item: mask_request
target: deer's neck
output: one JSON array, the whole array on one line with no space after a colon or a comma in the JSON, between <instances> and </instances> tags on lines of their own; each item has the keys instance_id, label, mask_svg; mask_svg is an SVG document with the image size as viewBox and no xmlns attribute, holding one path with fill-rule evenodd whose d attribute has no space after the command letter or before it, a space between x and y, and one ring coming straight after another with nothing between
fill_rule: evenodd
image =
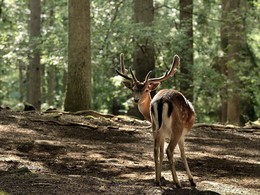
<instances>
[{"instance_id":1,"label":"deer's neck","mask_svg":"<svg viewBox=\"0 0 260 195\"><path fill-rule=\"evenodd\" d=\"M150 114L150 110L151 98L150 94L148 95L147 95L143 101L139 103L138 104L138 108L141 113L144 117L145 119L151 122Z\"/></svg>"}]
</instances>

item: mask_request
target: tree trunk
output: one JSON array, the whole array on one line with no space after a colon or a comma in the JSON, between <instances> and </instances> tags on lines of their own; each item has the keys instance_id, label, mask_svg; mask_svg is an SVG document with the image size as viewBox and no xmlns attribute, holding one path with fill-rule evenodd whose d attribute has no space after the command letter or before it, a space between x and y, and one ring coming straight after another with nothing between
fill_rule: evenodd
<instances>
[{"instance_id":1,"label":"tree trunk","mask_svg":"<svg viewBox=\"0 0 260 195\"><path fill-rule=\"evenodd\" d=\"M134 54L134 63L133 65L137 79L141 81L144 81L145 77L150 70L154 70L155 66L155 50L152 42L150 38L151 37L147 37L142 40L138 38L136 38L136 42ZM154 19L154 13L153 0L134 0L134 21L137 23L143 23L144 26L151 26ZM129 110L128 114L133 115L139 118L144 118L138 110L137 106L136 105L133 109ZM153 75L151 76L154 76L154 72Z\"/></svg>"},{"instance_id":2,"label":"tree trunk","mask_svg":"<svg viewBox=\"0 0 260 195\"><path fill-rule=\"evenodd\" d=\"M21 62L20 61L18 67L19 65L19 102L23 102L24 100L24 82L26 78L24 78L24 64Z\"/></svg>"},{"instance_id":3,"label":"tree trunk","mask_svg":"<svg viewBox=\"0 0 260 195\"><path fill-rule=\"evenodd\" d=\"M222 98L222 115L226 117L226 121L230 123L238 125L241 124L240 121L241 112L240 108L241 96L241 83L239 77L239 72L243 71L243 67L241 65L241 61L245 61L240 57L242 56L241 49L246 45L245 24L243 18L246 11L246 4L245 0L239 0L235 1L229 0L222 0L222 20L223 22L221 28L221 46L224 53L223 66L222 70L226 71L221 73L226 74L227 80L227 88L222 90L222 94L224 92L228 93L221 96L227 98Z\"/></svg>"},{"instance_id":4,"label":"tree trunk","mask_svg":"<svg viewBox=\"0 0 260 195\"><path fill-rule=\"evenodd\" d=\"M56 69L55 65L51 64L49 64L49 66L47 68L47 101L49 106L53 106L54 105L55 93L55 81ZM54 18L55 20L54 13L54 4L52 1L50 5L49 20L49 26L52 27L54 26Z\"/></svg>"},{"instance_id":5,"label":"tree trunk","mask_svg":"<svg viewBox=\"0 0 260 195\"><path fill-rule=\"evenodd\" d=\"M138 39L136 43L136 46L134 54L134 68L136 72L136 76L138 80L143 81L144 81L146 75L150 70L154 70L155 66L155 50L152 42L150 38L148 37L147 37L143 40ZM143 23L144 25L145 26L151 26L154 18L154 13L153 0L134 0L134 21L137 23Z\"/></svg>"},{"instance_id":6,"label":"tree trunk","mask_svg":"<svg viewBox=\"0 0 260 195\"><path fill-rule=\"evenodd\" d=\"M30 39L30 44L32 52L29 57L28 79L28 84L27 88L28 92L28 102L34 106L37 110L40 110L41 104L41 75L40 54L40 37L41 19L40 14L41 16L41 1L39 0L30 0L30 12L31 10L29 27Z\"/></svg>"},{"instance_id":7,"label":"tree trunk","mask_svg":"<svg viewBox=\"0 0 260 195\"><path fill-rule=\"evenodd\" d=\"M54 105L55 91L55 80L56 70L55 66L51 65L48 67L47 76L47 99L49 106L53 106Z\"/></svg>"},{"instance_id":8,"label":"tree trunk","mask_svg":"<svg viewBox=\"0 0 260 195\"><path fill-rule=\"evenodd\" d=\"M181 92L192 102L193 100L193 88L194 90L193 81L193 50L193 21L192 23L193 17L193 0L180 0L180 29L182 33L183 37L183 41L182 39L183 44L181 47L180 57L181 59L181 64L180 68L181 74L183 78L180 83Z\"/></svg>"},{"instance_id":9,"label":"tree trunk","mask_svg":"<svg viewBox=\"0 0 260 195\"><path fill-rule=\"evenodd\" d=\"M91 64L90 41L90 4L89 0L80 0L82 1L69 0L68 5L69 14L68 43L68 73L67 90L65 99L65 103L64 107L66 111L75 111L89 109L91 108Z\"/></svg>"}]
</instances>

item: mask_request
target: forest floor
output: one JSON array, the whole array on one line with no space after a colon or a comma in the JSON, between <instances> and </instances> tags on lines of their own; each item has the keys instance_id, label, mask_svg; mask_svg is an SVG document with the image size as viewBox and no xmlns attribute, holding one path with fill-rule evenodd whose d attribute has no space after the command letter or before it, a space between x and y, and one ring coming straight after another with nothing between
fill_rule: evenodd
<instances>
[{"instance_id":1,"label":"forest floor","mask_svg":"<svg viewBox=\"0 0 260 195\"><path fill-rule=\"evenodd\" d=\"M165 157L162 174L166 180L161 188L154 184L153 141L149 122L147 122L125 117L105 115L101 116L90 113L81 113L73 114L56 112L52 113L19 112L0 110L0 195L11 194L62 194L170 194L210 194L260 194L260 129L251 127L243 128L229 126L211 125L196 125L186 139L186 153L191 171L197 184L197 188L191 188L189 184L177 147L175 151L177 173L183 187L177 190L172 183L172 179L167 160Z\"/></svg>"}]
</instances>

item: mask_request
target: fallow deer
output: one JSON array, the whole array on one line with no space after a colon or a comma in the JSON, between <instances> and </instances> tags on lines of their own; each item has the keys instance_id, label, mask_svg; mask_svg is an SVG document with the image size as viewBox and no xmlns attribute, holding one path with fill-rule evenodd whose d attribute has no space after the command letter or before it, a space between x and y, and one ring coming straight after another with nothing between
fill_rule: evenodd
<instances>
[{"instance_id":1,"label":"fallow deer","mask_svg":"<svg viewBox=\"0 0 260 195\"><path fill-rule=\"evenodd\" d=\"M162 76L158 78L150 78L151 71L146 75L144 83L139 81L138 80L130 67L130 71L131 77L127 74L129 71L125 69L123 53L120 56L120 63L121 71L116 70L117 74L124 78L123 84L132 91L134 100L138 104L138 108L146 120L150 121L152 123L152 127L154 142L154 151L155 173L156 177L155 179L156 185L161 186L161 176L162 164L164 156L164 149L165 139L169 137L169 143L166 152L169 162L174 184L178 187L182 187L177 176L173 156L175 147L178 144L180 151L182 160L184 164L191 186L196 186L188 165L185 153L184 144L185 136L191 129L195 120L195 112L191 103L185 98L183 94L173 89L162 89L152 99L150 93L152 91L156 89L161 82L174 75L180 63L179 56L175 55L172 64L171 69Z\"/></svg>"}]
</instances>

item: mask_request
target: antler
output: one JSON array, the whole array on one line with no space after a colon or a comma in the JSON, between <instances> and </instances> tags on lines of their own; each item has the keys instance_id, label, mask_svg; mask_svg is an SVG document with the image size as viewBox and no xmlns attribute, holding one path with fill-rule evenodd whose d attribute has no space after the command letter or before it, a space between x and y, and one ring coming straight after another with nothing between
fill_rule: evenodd
<instances>
[{"instance_id":1,"label":"antler","mask_svg":"<svg viewBox=\"0 0 260 195\"><path fill-rule=\"evenodd\" d=\"M134 83L135 83L139 82L132 70L131 66L130 68L130 72L132 76Z\"/></svg>"},{"instance_id":2,"label":"antler","mask_svg":"<svg viewBox=\"0 0 260 195\"><path fill-rule=\"evenodd\" d=\"M165 72L166 73L162 76L157 78L152 78L150 79L149 77L151 73L150 74L151 70L147 75L146 78L146 82L147 82L151 83L150 82L158 83L167 79L168 79L168 78L173 76L177 70L177 66L178 67L180 63L180 59L178 55L175 55L173 59L172 65L170 70Z\"/></svg>"},{"instance_id":3,"label":"antler","mask_svg":"<svg viewBox=\"0 0 260 195\"><path fill-rule=\"evenodd\" d=\"M116 69L117 74L121 76L126 79L123 82L124 85L128 88L132 90L133 85L138 82L139 82L136 77L131 68L130 67L130 71L132 78L131 77L127 75L128 70L126 68L125 70L124 60L124 56L122 52L120 55L120 64L121 72L120 72Z\"/></svg>"},{"instance_id":4,"label":"antler","mask_svg":"<svg viewBox=\"0 0 260 195\"><path fill-rule=\"evenodd\" d=\"M150 80L150 76L152 72L153 71L149 71L145 78L145 79L144 83L148 84L152 82L155 83L160 83L160 82L165 80L174 75L177 70L177 66L178 67L180 63L180 59L178 55L175 55L173 59L172 65L170 69L171 70L166 71L164 75L160 77L156 78L151 78ZM131 85L135 83L139 82L132 70L132 68L129 69L129 70L131 74L132 78L131 77L127 75L128 70L126 68L125 70L124 59L124 55L122 52L120 55L120 64L121 72L120 72L116 69L117 74L121 76L127 80L122 82L127 86Z\"/></svg>"},{"instance_id":5,"label":"antler","mask_svg":"<svg viewBox=\"0 0 260 195\"><path fill-rule=\"evenodd\" d=\"M130 77L125 73L129 72L125 69L124 60L124 55L122 52L120 55L120 64L121 72L120 72L116 69L117 74L128 80L133 82L133 78ZM132 74L131 68L130 70L131 74Z\"/></svg>"}]
</instances>

